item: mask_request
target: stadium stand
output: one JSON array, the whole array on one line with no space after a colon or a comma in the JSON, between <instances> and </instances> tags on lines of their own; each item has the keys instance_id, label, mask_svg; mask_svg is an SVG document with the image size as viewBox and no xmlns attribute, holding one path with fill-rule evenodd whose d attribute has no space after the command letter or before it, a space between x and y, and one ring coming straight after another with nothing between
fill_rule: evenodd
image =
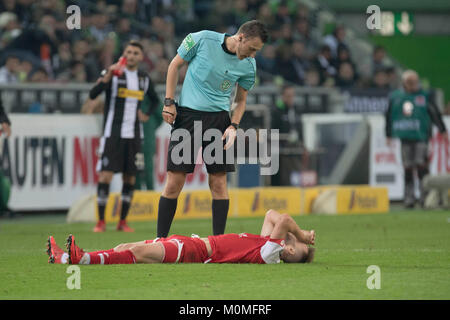
<instances>
[{"instance_id":1,"label":"stadium stand","mask_svg":"<svg viewBox=\"0 0 450 320\"><path fill-rule=\"evenodd\" d=\"M348 16L332 11L327 5L331 5L329 1L297 0L236 0L192 1L170 0L163 1L113 0L92 1L48 0L39 1L23 0L1 0L0 5L0 89L6 111L16 113L81 113L87 98L87 92L102 70L118 60L125 43L133 39L141 40L146 54L142 67L157 85L156 91L163 98L167 67L181 41L188 32L207 29L233 34L243 22L252 19L260 19L266 23L270 32L270 40L256 57L258 84L248 97L248 105L265 105L270 118L280 107L282 88L289 84L295 87L295 113L297 118L306 113L383 113L387 107L387 93L399 86L399 76L403 66L390 57L390 52L385 46L373 44L354 30L354 26L342 23ZM331 128L321 136L330 138L329 147L318 146L309 150L308 163L301 167L319 171L319 176L332 174L332 165L323 158L338 159L344 154L345 144L336 142L336 128ZM74 4L80 7L82 16L80 30L69 30L66 25L66 8ZM297 148L283 147L279 150L288 157L301 155L305 159L304 146L302 142ZM250 108L241 122L244 129L257 122L258 112ZM281 140L304 136L305 129L298 126L296 134L287 131ZM434 93L438 107L444 109L444 99L441 91L437 89ZM355 133L346 129L345 138ZM185 79L182 71L178 83Z\"/></svg>"}]
</instances>

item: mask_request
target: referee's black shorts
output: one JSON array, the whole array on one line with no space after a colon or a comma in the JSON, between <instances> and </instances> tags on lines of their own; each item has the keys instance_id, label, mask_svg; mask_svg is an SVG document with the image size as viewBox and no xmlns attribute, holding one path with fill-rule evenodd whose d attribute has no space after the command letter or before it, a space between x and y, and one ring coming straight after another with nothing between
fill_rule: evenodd
<instances>
[{"instance_id":1,"label":"referee's black shorts","mask_svg":"<svg viewBox=\"0 0 450 320\"><path fill-rule=\"evenodd\" d=\"M132 138L128 139L117 136L112 136L110 137L102 137L100 142L99 151L99 155L96 170L99 171L111 171L115 173L120 172L134 177L137 173L136 156L141 150L141 138Z\"/></svg>"},{"instance_id":2,"label":"referee's black shorts","mask_svg":"<svg viewBox=\"0 0 450 320\"><path fill-rule=\"evenodd\" d=\"M170 141L168 149L167 171L178 172L192 173L195 168L198 150L194 150L194 121L201 121L202 128L201 137L201 145L203 152L207 146L214 141L203 141L202 137L205 131L212 128L220 130L223 134L228 127L230 126L231 122L229 114L227 111L214 112L205 112L192 109L185 107L177 106L177 116L170 135L173 135L175 130L180 129L184 129L188 131L190 135L191 153L187 164L183 161L179 164L173 163L172 151L178 144L183 143L183 139L176 141ZM205 163L208 173L235 172L235 167L234 163L226 164L226 153L224 149L222 163ZM225 145L225 141L222 142L223 146ZM179 154L183 155L183 151ZM174 151L178 154L177 150Z\"/></svg>"}]
</instances>

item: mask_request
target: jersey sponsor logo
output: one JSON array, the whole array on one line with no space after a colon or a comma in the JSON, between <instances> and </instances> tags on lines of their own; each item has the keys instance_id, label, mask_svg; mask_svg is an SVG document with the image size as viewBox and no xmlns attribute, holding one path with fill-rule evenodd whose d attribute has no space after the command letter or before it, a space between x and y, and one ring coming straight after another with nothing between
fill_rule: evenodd
<instances>
[{"instance_id":1,"label":"jersey sponsor logo","mask_svg":"<svg viewBox=\"0 0 450 320\"><path fill-rule=\"evenodd\" d=\"M141 90L130 90L126 88L119 88L118 91L118 95L116 95L120 98L133 98L142 101L144 97L144 92Z\"/></svg>"},{"instance_id":2,"label":"jersey sponsor logo","mask_svg":"<svg viewBox=\"0 0 450 320\"><path fill-rule=\"evenodd\" d=\"M405 101L403 104L403 114L406 116L411 116L413 112L414 106L410 101Z\"/></svg>"},{"instance_id":3,"label":"jersey sponsor logo","mask_svg":"<svg viewBox=\"0 0 450 320\"><path fill-rule=\"evenodd\" d=\"M421 95L419 95L415 97L415 104L418 106L425 106L425 96Z\"/></svg>"},{"instance_id":4,"label":"jersey sponsor logo","mask_svg":"<svg viewBox=\"0 0 450 320\"><path fill-rule=\"evenodd\" d=\"M191 34L190 34L186 36L182 43L186 50L186 51L190 51L195 45L195 42Z\"/></svg>"},{"instance_id":5,"label":"jersey sponsor logo","mask_svg":"<svg viewBox=\"0 0 450 320\"><path fill-rule=\"evenodd\" d=\"M411 130L416 131L420 130L420 121L417 119L403 119L393 122L393 129L401 131L402 130Z\"/></svg>"}]
</instances>

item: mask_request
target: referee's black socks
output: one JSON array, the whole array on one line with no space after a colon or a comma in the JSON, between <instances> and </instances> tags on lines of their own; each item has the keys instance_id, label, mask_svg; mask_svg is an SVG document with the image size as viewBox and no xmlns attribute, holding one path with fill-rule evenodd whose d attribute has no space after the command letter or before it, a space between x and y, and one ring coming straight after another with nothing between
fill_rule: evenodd
<instances>
[{"instance_id":1,"label":"referee's black socks","mask_svg":"<svg viewBox=\"0 0 450 320\"><path fill-rule=\"evenodd\" d=\"M212 218L213 234L216 235L224 234L226 225L227 217L229 209L229 199L222 199L218 200L214 199L212 201Z\"/></svg>"},{"instance_id":2,"label":"referee's black socks","mask_svg":"<svg viewBox=\"0 0 450 320\"><path fill-rule=\"evenodd\" d=\"M158 212L157 229L157 237L167 237L176 211L178 198L171 199L161 196L159 202Z\"/></svg>"},{"instance_id":3,"label":"referee's black socks","mask_svg":"<svg viewBox=\"0 0 450 320\"><path fill-rule=\"evenodd\" d=\"M104 221L105 211L107 200L108 200L110 185L106 183L98 183L97 190L97 201L99 220L100 220Z\"/></svg>"}]
</instances>

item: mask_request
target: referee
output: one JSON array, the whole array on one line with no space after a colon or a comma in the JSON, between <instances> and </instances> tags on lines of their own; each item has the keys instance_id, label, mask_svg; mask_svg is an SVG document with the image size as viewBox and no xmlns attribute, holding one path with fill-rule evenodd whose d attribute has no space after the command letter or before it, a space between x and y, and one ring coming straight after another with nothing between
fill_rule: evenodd
<instances>
[{"instance_id":1,"label":"referee","mask_svg":"<svg viewBox=\"0 0 450 320\"><path fill-rule=\"evenodd\" d=\"M117 231L134 232L127 224L126 220L133 194L137 170L136 157L141 151L142 128L140 123L148 120L151 113L158 107L160 103L149 76L138 69L139 64L143 58L143 46L138 42L133 40L126 45L123 54L127 62L122 74L118 76L113 74L120 67L117 63L102 72L102 76L88 94L90 99L95 99L102 91L106 91L104 114L103 135L100 142L99 151L99 159L97 165L97 171L99 171L99 181L97 191L97 200L99 219L93 231L98 232L105 232L105 209L109 193L109 189L114 173L122 172L123 185L121 195L122 204L120 221L117 227ZM145 114L140 110L141 104L145 96L149 97L150 104L149 111Z\"/></svg>"},{"instance_id":2,"label":"referee","mask_svg":"<svg viewBox=\"0 0 450 320\"><path fill-rule=\"evenodd\" d=\"M201 121L202 129L202 134L209 129L218 129L223 133L224 149L231 147L234 142L240 121L245 111L247 93L254 86L256 74L256 65L254 57L268 39L267 30L263 23L256 20L245 22L234 35L204 30L199 32L188 34L179 47L175 56L169 65L166 82L166 96L162 113L164 120L173 126L172 136L177 129L187 130L191 136L191 145L194 146L194 121ZM196 156L198 151L191 147L190 162L176 165L172 160L171 151L180 143L171 139L168 150L167 173L167 180L159 202L157 228L157 237L167 237L176 211L178 197L184 185L187 174L194 172ZM234 172L234 164L227 164L223 160L221 164L217 163L206 164L209 186L212 196L212 226L214 235L224 234L229 206L229 199L227 187L227 172ZM175 101L175 91L178 80L179 69L188 63L188 67L178 104ZM237 87L234 99L235 108L230 120L230 96L233 88L237 83ZM202 140L201 145L204 151L208 143Z\"/></svg>"}]
</instances>

